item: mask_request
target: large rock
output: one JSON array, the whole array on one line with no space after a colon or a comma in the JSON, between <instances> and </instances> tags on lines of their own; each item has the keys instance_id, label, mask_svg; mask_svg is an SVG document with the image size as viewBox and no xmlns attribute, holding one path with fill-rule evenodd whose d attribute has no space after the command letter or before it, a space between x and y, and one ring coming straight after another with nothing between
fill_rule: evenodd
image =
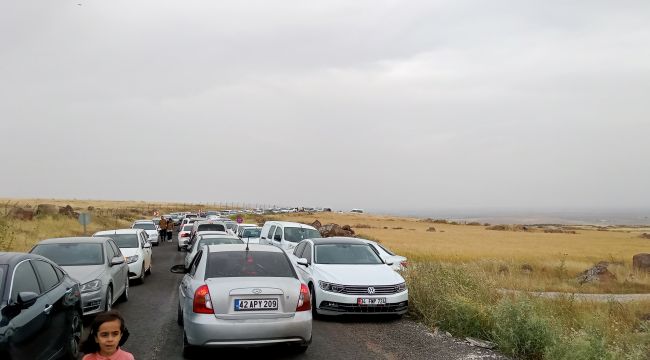
<instances>
[{"instance_id":1,"label":"large rock","mask_svg":"<svg viewBox=\"0 0 650 360\"><path fill-rule=\"evenodd\" d=\"M76 218L80 215L76 212L75 212L73 208L69 205L67 205L67 206L59 208L59 214L70 217L72 217Z\"/></svg>"},{"instance_id":2,"label":"large rock","mask_svg":"<svg viewBox=\"0 0 650 360\"><path fill-rule=\"evenodd\" d=\"M24 209L20 207L15 207L11 209L10 208L8 215L8 217L19 220L32 220L34 215L32 210Z\"/></svg>"},{"instance_id":3,"label":"large rock","mask_svg":"<svg viewBox=\"0 0 650 360\"><path fill-rule=\"evenodd\" d=\"M324 225L318 229L322 237L335 237L333 236L351 237L355 235L354 231L348 228L349 230L344 229L344 228L337 224L332 223Z\"/></svg>"},{"instance_id":4,"label":"large rock","mask_svg":"<svg viewBox=\"0 0 650 360\"><path fill-rule=\"evenodd\" d=\"M320 221L319 220L315 220L311 225L313 227L318 230L318 229L323 226L322 225Z\"/></svg>"},{"instance_id":5,"label":"large rock","mask_svg":"<svg viewBox=\"0 0 650 360\"><path fill-rule=\"evenodd\" d=\"M592 282L607 282L611 281L616 280L616 275L612 273L608 270L609 263L605 262L600 262L593 267L585 271L579 275L577 280L581 284Z\"/></svg>"},{"instance_id":6,"label":"large rock","mask_svg":"<svg viewBox=\"0 0 650 360\"><path fill-rule=\"evenodd\" d=\"M35 215L55 215L59 213L59 209L56 205L48 204L39 204L34 212Z\"/></svg>"},{"instance_id":7,"label":"large rock","mask_svg":"<svg viewBox=\"0 0 650 360\"><path fill-rule=\"evenodd\" d=\"M649 271L650 271L650 254L646 253L640 253L633 256L633 268L638 270Z\"/></svg>"}]
</instances>

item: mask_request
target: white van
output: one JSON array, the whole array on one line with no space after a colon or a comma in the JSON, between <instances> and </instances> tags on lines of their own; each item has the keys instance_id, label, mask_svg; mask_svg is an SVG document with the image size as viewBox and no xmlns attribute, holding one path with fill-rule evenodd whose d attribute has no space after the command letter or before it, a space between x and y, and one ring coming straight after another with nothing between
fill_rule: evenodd
<instances>
[{"instance_id":1,"label":"white van","mask_svg":"<svg viewBox=\"0 0 650 360\"><path fill-rule=\"evenodd\" d=\"M281 248L287 250L293 249L299 242L305 239L321 238L319 231L309 225L294 222L276 221L268 221L264 223L261 233L260 243L273 245Z\"/></svg>"}]
</instances>

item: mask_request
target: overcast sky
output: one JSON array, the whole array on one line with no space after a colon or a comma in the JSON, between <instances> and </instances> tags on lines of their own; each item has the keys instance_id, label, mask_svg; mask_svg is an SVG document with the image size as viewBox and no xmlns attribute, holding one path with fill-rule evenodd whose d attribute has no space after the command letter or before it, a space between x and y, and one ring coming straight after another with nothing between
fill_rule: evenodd
<instances>
[{"instance_id":1,"label":"overcast sky","mask_svg":"<svg viewBox=\"0 0 650 360\"><path fill-rule=\"evenodd\" d=\"M77 0L67 1L0 1L0 197L38 197L253 203L395 210L496 208L563 209L649 208L650 194L650 1L433 1L303 1Z\"/></svg>"}]
</instances>

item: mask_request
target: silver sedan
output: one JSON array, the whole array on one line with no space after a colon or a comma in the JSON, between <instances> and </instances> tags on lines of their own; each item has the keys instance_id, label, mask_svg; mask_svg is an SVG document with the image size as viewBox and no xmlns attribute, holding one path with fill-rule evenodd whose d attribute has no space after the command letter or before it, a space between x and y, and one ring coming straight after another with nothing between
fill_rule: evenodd
<instances>
[{"instance_id":1,"label":"silver sedan","mask_svg":"<svg viewBox=\"0 0 650 360\"><path fill-rule=\"evenodd\" d=\"M305 352L312 340L312 319L309 289L299 278L287 255L281 250L273 246L252 244L248 247L242 244L232 245L204 245L196 254L187 270L183 264L172 267L171 272L186 274L179 285L178 323L183 326L184 340L183 354L190 355L196 346L205 347L235 346L240 347L285 343L295 352Z\"/></svg>"}]
</instances>

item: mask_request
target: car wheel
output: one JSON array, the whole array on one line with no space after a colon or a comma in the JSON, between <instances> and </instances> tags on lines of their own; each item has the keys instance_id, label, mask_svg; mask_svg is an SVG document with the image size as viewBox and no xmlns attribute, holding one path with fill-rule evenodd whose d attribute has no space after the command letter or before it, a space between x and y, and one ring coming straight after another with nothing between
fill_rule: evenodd
<instances>
[{"instance_id":1,"label":"car wheel","mask_svg":"<svg viewBox=\"0 0 650 360\"><path fill-rule=\"evenodd\" d=\"M184 330L183 333L183 356L186 358L191 358L194 356L196 348L188 343L187 338L187 337Z\"/></svg>"},{"instance_id":2,"label":"car wheel","mask_svg":"<svg viewBox=\"0 0 650 360\"><path fill-rule=\"evenodd\" d=\"M146 274L151 275L152 267L151 261L149 265L149 266L146 272Z\"/></svg>"},{"instance_id":3,"label":"car wheel","mask_svg":"<svg viewBox=\"0 0 650 360\"><path fill-rule=\"evenodd\" d=\"M129 281L128 277L127 277L123 294L120 296L119 300L122 302L127 302L129 298L129 291L130 287L129 285Z\"/></svg>"},{"instance_id":4,"label":"car wheel","mask_svg":"<svg viewBox=\"0 0 650 360\"><path fill-rule=\"evenodd\" d=\"M179 251L181 251L181 247L179 246L177 246L177 251L181 252Z\"/></svg>"},{"instance_id":5,"label":"car wheel","mask_svg":"<svg viewBox=\"0 0 650 360\"><path fill-rule=\"evenodd\" d=\"M107 289L107 293L105 303L106 301L105 307L105 311L110 311L112 308L112 289L110 285Z\"/></svg>"},{"instance_id":6,"label":"car wheel","mask_svg":"<svg viewBox=\"0 0 650 360\"><path fill-rule=\"evenodd\" d=\"M312 284L309 285L310 294L310 298L312 309L312 318L314 319L318 319L319 315L317 311L317 304L315 291Z\"/></svg>"},{"instance_id":7,"label":"car wheel","mask_svg":"<svg viewBox=\"0 0 650 360\"><path fill-rule=\"evenodd\" d=\"M64 359L75 360L79 359L79 347L81 340L82 336L83 326L82 315L80 311L75 310L72 317L71 322L70 334L66 346L66 351Z\"/></svg>"},{"instance_id":8,"label":"car wheel","mask_svg":"<svg viewBox=\"0 0 650 360\"><path fill-rule=\"evenodd\" d=\"M144 261L141 269L141 273L140 276L138 280L140 284L144 284L145 278L145 270Z\"/></svg>"},{"instance_id":9,"label":"car wheel","mask_svg":"<svg viewBox=\"0 0 650 360\"><path fill-rule=\"evenodd\" d=\"M177 313L177 321L178 325L183 326L183 316L182 309L179 302Z\"/></svg>"}]
</instances>

